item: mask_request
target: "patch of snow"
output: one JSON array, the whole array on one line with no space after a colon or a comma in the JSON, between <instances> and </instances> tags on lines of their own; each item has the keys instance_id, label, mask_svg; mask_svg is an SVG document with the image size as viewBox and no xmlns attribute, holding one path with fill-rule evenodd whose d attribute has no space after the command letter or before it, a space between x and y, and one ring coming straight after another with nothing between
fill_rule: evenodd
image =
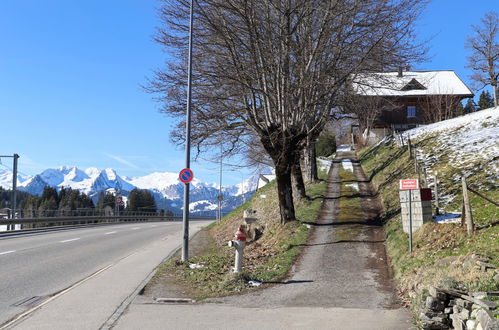
<instances>
[{"instance_id":1,"label":"patch of snow","mask_svg":"<svg viewBox=\"0 0 499 330\"><path fill-rule=\"evenodd\" d=\"M461 219L461 214L459 213L447 213L439 215L433 217L432 221L441 224L450 224L448 223L460 224L462 220Z\"/></svg>"},{"instance_id":2,"label":"patch of snow","mask_svg":"<svg viewBox=\"0 0 499 330\"><path fill-rule=\"evenodd\" d=\"M351 151L351 145L341 145L337 147L337 152Z\"/></svg>"},{"instance_id":3,"label":"patch of snow","mask_svg":"<svg viewBox=\"0 0 499 330\"><path fill-rule=\"evenodd\" d=\"M254 287L257 287L261 285L262 283L262 282L254 280L251 280L247 283L250 285Z\"/></svg>"},{"instance_id":4,"label":"patch of snow","mask_svg":"<svg viewBox=\"0 0 499 330\"><path fill-rule=\"evenodd\" d=\"M331 168L332 161L321 157L318 157L317 160L319 169L323 171L329 172L330 166Z\"/></svg>"},{"instance_id":5,"label":"patch of snow","mask_svg":"<svg viewBox=\"0 0 499 330\"><path fill-rule=\"evenodd\" d=\"M207 211L214 210L218 209L218 205L216 203L206 200L203 200L199 201L193 202L189 204L189 209L191 212L194 211Z\"/></svg>"},{"instance_id":6,"label":"patch of snow","mask_svg":"<svg viewBox=\"0 0 499 330\"><path fill-rule=\"evenodd\" d=\"M346 187L350 187L354 189L355 191L359 191L359 187L358 183L349 183L351 184L346 184Z\"/></svg>"},{"instance_id":7,"label":"patch of snow","mask_svg":"<svg viewBox=\"0 0 499 330\"><path fill-rule=\"evenodd\" d=\"M199 269L204 267L205 266L201 264L191 263L189 265L190 270L191 269Z\"/></svg>"},{"instance_id":8,"label":"patch of snow","mask_svg":"<svg viewBox=\"0 0 499 330\"><path fill-rule=\"evenodd\" d=\"M257 186L259 190L261 188L267 184L267 182L260 177L259 178ZM264 176L270 182L274 180L275 180L276 176L277 175L271 174L263 174L260 176Z\"/></svg>"},{"instance_id":9,"label":"patch of snow","mask_svg":"<svg viewBox=\"0 0 499 330\"><path fill-rule=\"evenodd\" d=\"M341 164L342 164L343 169L349 171L353 172L353 163L348 159L344 159Z\"/></svg>"}]
</instances>

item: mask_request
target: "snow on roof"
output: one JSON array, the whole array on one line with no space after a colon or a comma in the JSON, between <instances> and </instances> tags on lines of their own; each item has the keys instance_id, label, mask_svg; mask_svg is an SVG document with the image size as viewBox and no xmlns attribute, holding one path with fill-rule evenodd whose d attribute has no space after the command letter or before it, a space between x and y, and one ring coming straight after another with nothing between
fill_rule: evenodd
<instances>
[{"instance_id":1,"label":"snow on roof","mask_svg":"<svg viewBox=\"0 0 499 330\"><path fill-rule=\"evenodd\" d=\"M457 75L454 71L449 70L447 71L411 71L403 72L402 78L398 76L398 72L376 73L367 73L355 75L353 79L353 87L357 94L367 96L397 96L401 97L433 95L455 95L468 97L472 97L473 93Z\"/></svg>"}]
</instances>

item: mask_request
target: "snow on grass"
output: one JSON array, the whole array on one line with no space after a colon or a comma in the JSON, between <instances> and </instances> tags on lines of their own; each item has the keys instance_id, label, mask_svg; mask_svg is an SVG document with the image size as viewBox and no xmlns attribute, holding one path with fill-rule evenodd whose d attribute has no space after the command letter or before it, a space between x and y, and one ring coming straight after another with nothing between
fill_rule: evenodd
<instances>
[{"instance_id":1,"label":"snow on grass","mask_svg":"<svg viewBox=\"0 0 499 330\"><path fill-rule=\"evenodd\" d=\"M495 107L452 119L436 123L410 130L404 133L405 138L409 137L414 141L419 141L434 138L436 146L431 154L418 148L420 159L425 163L430 166L437 160L435 153L445 153L449 157L448 162L456 166L463 164L470 164L479 159L491 160L499 156L499 107ZM493 170L498 173L498 168L497 164L492 164Z\"/></svg>"},{"instance_id":2,"label":"snow on grass","mask_svg":"<svg viewBox=\"0 0 499 330\"><path fill-rule=\"evenodd\" d=\"M342 164L343 169L349 171L353 172L353 165L350 159L344 159L341 164Z\"/></svg>"},{"instance_id":3,"label":"snow on grass","mask_svg":"<svg viewBox=\"0 0 499 330\"><path fill-rule=\"evenodd\" d=\"M317 158L318 164L318 166L321 171L326 171L324 172L328 173L332 163L332 161L321 157L319 157Z\"/></svg>"},{"instance_id":4,"label":"snow on grass","mask_svg":"<svg viewBox=\"0 0 499 330\"><path fill-rule=\"evenodd\" d=\"M341 145L337 147L337 152L350 151L351 151L351 146L349 145Z\"/></svg>"},{"instance_id":5,"label":"snow on grass","mask_svg":"<svg viewBox=\"0 0 499 330\"><path fill-rule=\"evenodd\" d=\"M352 183L344 185L347 187L350 187L356 191L359 191L359 187L358 183Z\"/></svg>"},{"instance_id":6,"label":"snow on grass","mask_svg":"<svg viewBox=\"0 0 499 330\"><path fill-rule=\"evenodd\" d=\"M437 223L442 224L450 224L448 223L460 224L462 220L461 218L461 214L459 213L447 213L435 216L434 216L432 220Z\"/></svg>"}]
</instances>

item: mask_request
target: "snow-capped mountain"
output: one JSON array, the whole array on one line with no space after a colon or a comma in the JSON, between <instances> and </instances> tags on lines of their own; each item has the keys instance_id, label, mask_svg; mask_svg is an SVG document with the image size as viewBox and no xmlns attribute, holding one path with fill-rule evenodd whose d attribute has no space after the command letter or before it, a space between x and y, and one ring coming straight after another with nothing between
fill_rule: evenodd
<instances>
[{"instance_id":1,"label":"snow-capped mountain","mask_svg":"<svg viewBox=\"0 0 499 330\"><path fill-rule=\"evenodd\" d=\"M5 170L0 167L0 187L2 187L6 189L12 189L12 181L13 175L12 171ZM30 178L31 177L23 175L18 173L17 178L18 185L24 182Z\"/></svg>"},{"instance_id":2,"label":"snow-capped mountain","mask_svg":"<svg viewBox=\"0 0 499 330\"><path fill-rule=\"evenodd\" d=\"M93 167L81 170L76 167L64 167L54 169L48 169L32 177L18 176L18 189L32 194L41 195L45 186L51 186L58 190L62 187L76 189L81 191L88 195L96 202L100 193L104 191L114 193L118 190L125 198L133 188L150 190L156 200L157 207L170 210L174 212L181 212L184 186L180 181L177 173L159 172L140 177L120 177L114 169L109 168L102 170ZM203 212L213 213L218 207L219 186L215 184L202 182L195 178L191 183L190 192L190 211L195 212ZM254 193L258 180L258 176L254 176L238 184L222 188L223 199L222 206L227 212L240 205ZM0 169L0 186L10 190L12 181L12 172Z\"/></svg>"}]
</instances>

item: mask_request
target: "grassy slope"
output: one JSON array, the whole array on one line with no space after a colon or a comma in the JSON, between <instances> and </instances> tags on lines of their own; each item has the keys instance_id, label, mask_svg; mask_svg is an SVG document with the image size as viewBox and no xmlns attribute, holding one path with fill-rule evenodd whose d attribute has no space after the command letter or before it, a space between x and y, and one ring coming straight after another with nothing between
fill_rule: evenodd
<instances>
[{"instance_id":1,"label":"grassy slope","mask_svg":"<svg viewBox=\"0 0 499 330\"><path fill-rule=\"evenodd\" d=\"M361 161L367 175L371 177L381 196L385 210L387 223L386 227L387 247L401 293L415 302L420 300L425 288L430 285L440 285L444 279L448 283L455 281L465 284L470 290L499 290L499 284L491 279L497 271L481 271L470 265L463 265L462 261L472 253L488 256L490 262L499 268L499 225L478 231L471 237L467 236L466 229L459 225L428 223L414 234L414 250L412 254L408 254L408 235L402 232L398 191L399 179L416 177L413 160L410 159L406 148L399 147L393 141L360 151ZM446 195L447 203L443 206L446 211L460 211L462 198L460 186L461 171L466 170L469 185L475 188L494 200L499 200L498 177L490 174L494 172L493 165L486 162L478 163L470 156L468 162L455 167L446 161L449 156L444 145L438 143L436 136L427 136L417 142L420 149L428 155L432 155L432 164L428 167L428 171L439 172L439 189L442 195ZM498 207L483 201L471 193L471 199L475 224L487 224L498 220Z\"/></svg>"},{"instance_id":2,"label":"grassy slope","mask_svg":"<svg viewBox=\"0 0 499 330\"><path fill-rule=\"evenodd\" d=\"M277 200L276 182L273 181L261 189L247 202L227 215L219 223L214 223L207 228L211 240L201 255L190 258L190 263L203 264L203 268L191 269L174 259L168 261L161 266L158 275L168 273L174 278L176 283L184 286L192 296L198 299L220 296L247 291L251 289L247 282L250 279L269 282L282 280L288 273L293 263L302 250L302 246L308 239L311 230L303 223L314 222L319 213L326 187L325 182L307 185L307 195L313 198L309 201L305 200L296 203L296 214L299 221L291 222L284 225L280 224L279 208ZM234 249L227 246L227 242L231 239L239 224L243 223L242 217L244 209L253 209L257 211L258 221L251 226L260 232L258 239L248 243L245 252L243 267L244 271L235 276L231 272L234 260ZM320 177L325 178L327 174L323 172Z\"/></svg>"}]
</instances>

